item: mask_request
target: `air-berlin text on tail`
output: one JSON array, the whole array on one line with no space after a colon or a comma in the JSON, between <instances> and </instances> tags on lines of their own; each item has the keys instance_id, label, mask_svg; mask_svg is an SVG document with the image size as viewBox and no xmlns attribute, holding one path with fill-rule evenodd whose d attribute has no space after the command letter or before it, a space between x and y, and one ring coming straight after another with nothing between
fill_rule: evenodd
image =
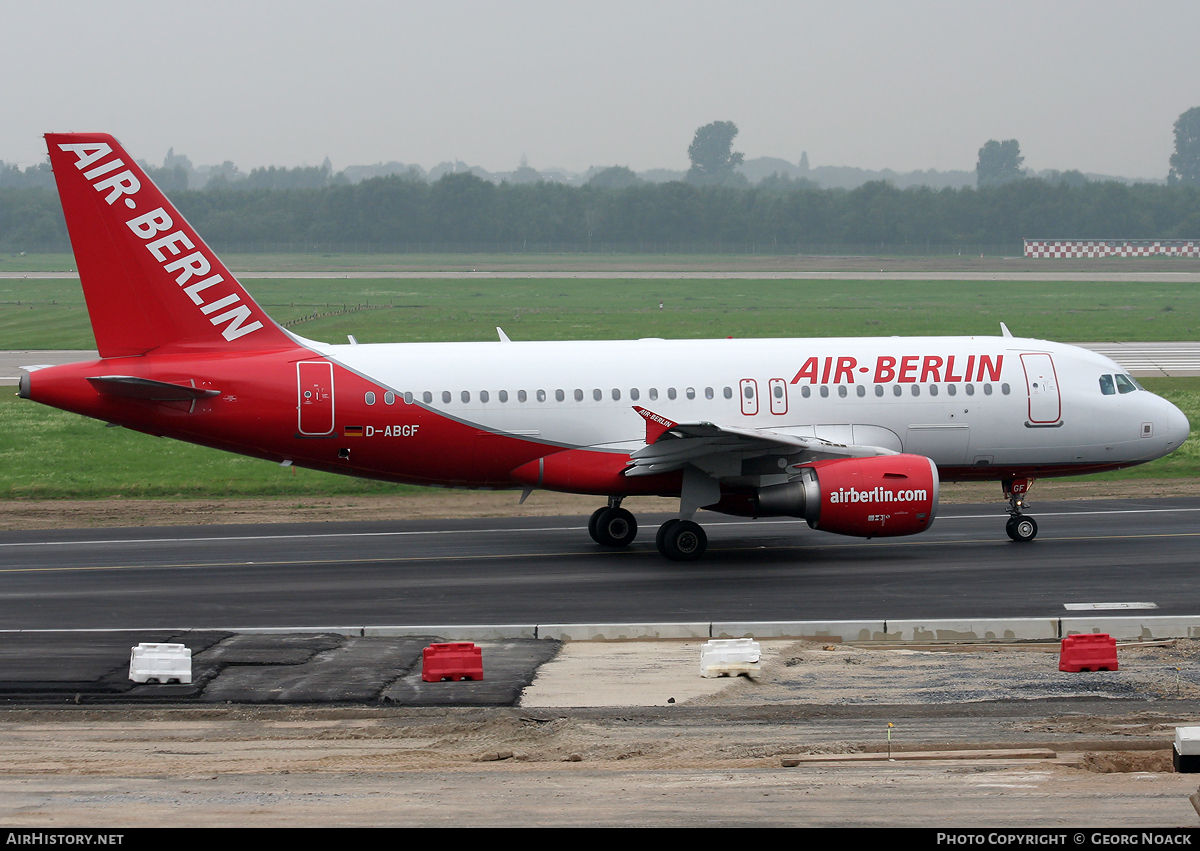
<instances>
[{"instance_id":1,"label":"air-berlin text on tail","mask_svg":"<svg viewBox=\"0 0 1200 851\"><path fill-rule=\"evenodd\" d=\"M808 357L790 383L828 384L855 383L855 373L872 374L871 383L924 383L1000 381L1004 355L971 354L967 355L923 355L879 356L875 362L873 375L871 367L860 364L854 356L830 357Z\"/></svg>"},{"instance_id":2,"label":"air-berlin text on tail","mask_svg":"<svg viewBox=\"0 0 1200 851\"><path fill-rule=\"evenodd\" d=\"M195 244L184 230L180 229L147 243L146 248L170 275L214 326L225 325L221 335L230 342L263 327L260 321L247 322L251 317L251 309L236 291L209 302L201 292L225 281L221 274L211 274L212 262ZM117 171L125 164L118 156L91 168L92 164L112 155L112 148L106 143L59 144L61 151L74 153L77 157L76 166L84 176L98 192L105 193L105 202L111 205L124 194L124 205L135 210L138 204L134 197L141 188L141 183L132 170ZM170 230L175 225L163 206L125 221L131 231L144 240L149 240L157 234Z\"/></svg>"}]
</instances>

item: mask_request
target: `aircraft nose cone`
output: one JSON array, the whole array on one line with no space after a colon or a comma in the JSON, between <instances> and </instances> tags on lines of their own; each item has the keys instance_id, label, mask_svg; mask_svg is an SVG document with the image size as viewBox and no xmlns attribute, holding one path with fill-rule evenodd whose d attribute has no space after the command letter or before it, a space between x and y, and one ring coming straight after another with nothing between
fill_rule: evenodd
<instances>
[{"instance_id":1,"label":"aircraft nose cone","mask_svg":"<svg viewBox=\"0 0 1200 851\"><path fill-rule=\"evenodd\" d=\"M1178 447L1187 439L1190 433L1190 424L1186 416L1177 406L1168 403L1167 424L1167 432L1170 437L1172 447Z\"/></svg>"}]
</instances>

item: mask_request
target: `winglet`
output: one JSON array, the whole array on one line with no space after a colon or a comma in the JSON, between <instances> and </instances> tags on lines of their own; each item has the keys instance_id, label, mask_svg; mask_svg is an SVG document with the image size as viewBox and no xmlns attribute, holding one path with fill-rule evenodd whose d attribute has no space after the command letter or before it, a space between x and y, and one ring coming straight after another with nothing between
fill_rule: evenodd
<instances>
[{"instance_id":1,"label":"winglet","mask_svg":"<svg viewBox=\"0 0 1200 851\"><path fill-rule=\"evenodd\" d=\"M644 408L634 405L633 409L646 420L646 434L645 441L647 445L653 444L664 433L677 425L677 423Z\"/></svg>"},{"instance_id":2,"label":"winglet","mask_svg":"<svg viewBox=\"0 0 1200 851\"><path fill-rule=\"evenodd\" d=\"M1000 324L1002 332L1002 336L1008 338L1014 337L1011 332L1003 321Z\"/></svg>"},{"instance_id":3,"label":"winglet","mask_svg":"<svg viewBox=\"0 0 1200 851\"><path fill-rule=\"evenodd\" d=\"M501 327L497 326L496 328L500 341L500 342L507 343L511 342L511 341L507 334L503 331Z\"/></svg>"}]
</instances>

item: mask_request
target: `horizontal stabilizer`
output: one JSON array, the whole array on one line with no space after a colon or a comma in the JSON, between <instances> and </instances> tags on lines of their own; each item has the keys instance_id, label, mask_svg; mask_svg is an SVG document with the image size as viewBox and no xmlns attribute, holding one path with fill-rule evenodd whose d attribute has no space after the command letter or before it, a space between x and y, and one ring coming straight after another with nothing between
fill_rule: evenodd
<instances>
[{"instance_id":1,"label":"horizontal stabilizer","mask_svg":"<svg viewBox=\"0 0 1200 851\"><path fill-rule=\"evenodd\" d=\"M108 395L154 401L191 401L220 395L220 390L203 389L182 385L131 376L98 376L87 378L88 382L100 393Z\"/></svg>"}]
</instances>

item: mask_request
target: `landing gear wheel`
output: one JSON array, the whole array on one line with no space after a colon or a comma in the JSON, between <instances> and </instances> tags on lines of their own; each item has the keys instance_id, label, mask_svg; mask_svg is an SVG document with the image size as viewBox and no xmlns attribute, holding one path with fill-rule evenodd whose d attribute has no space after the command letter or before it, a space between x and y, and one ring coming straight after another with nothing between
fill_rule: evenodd
<instances>
[{"instance_id":1,"label":"landing gear wheel","mask_svg":"<svg viewBox=\"0 0 1200 851\"><path fill-rule=\"evenodd\" d=\"M1019 515L1010 518L1006 525L1006 532L1013 541L1022 542L1032 541L1037 535L1038 527L1036 521L1031 517Z\"/></svg>"},{"instance_id":2,"label":"landing gear wheel","mask_svg":"<svg viewBox=\"0 0 1200 851\"><path fill-rule=\"evenodd\" d=\"M595 510L590 517L588 523L588 531L591 538L597 543L603 543L598 535L598 529L597 525L600 517L605 511L609 510L609 506L604 506Z\"/></svg>"},{"instance_id":3,"label":"landing gear wheel","mask_svg":"<svg viewBox=\"0 0 1200 851\"><path fill-rule=\"evenodd\" d=\"M656 542L661 555L675 561L696 561L703 555L707 546L707 537L702 527L691 521L673 520L663 525L660 529Z\"/></svg>"},{"instance_id":4,"label":"landing gear wheel","mask_svg":"<svg viewBox=\"0 0 1200 851\"><path fill-rule=\"evenodd\" d=\"M656 546L660 554L667 555L664 541L669 529L681 522L677 517L664 523L659 529L656 535Z\"/></svg>"},{"instance_id":5,"label":"landing gear wheel","mask_svg":"<svg viewBox=\"0 0 1200 851\"><path fill-rule=\"evenodd\" d=\"M632 513L625 509L617 507L607 507L594 513L589 521L589 532L600 545L611 547L625 547L632 543L637 534L637 523Z\"/></svg>"}]
</instances>

